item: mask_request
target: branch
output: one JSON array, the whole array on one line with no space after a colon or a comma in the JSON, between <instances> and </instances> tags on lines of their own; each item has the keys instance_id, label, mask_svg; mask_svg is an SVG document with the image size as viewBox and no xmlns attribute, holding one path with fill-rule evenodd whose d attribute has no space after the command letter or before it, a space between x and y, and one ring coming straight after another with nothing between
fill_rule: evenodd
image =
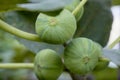
<instances>
[{"instance_id":1,"label":"branch","mask_svg":"<svg viewBox=\"0 0 120 80\"><path fill-rule=\"evenodd\" d=\"M79 5L73 10L72 14L75 15L79 12L80 9L84 6L87 1L88 0L83 0L81 1L80 1Z\"/></svg>"},{"instance_id":2,"label":"branch","mask_svg":"<svg viewBox=\"0 0 120 80\"><path fill-rule=\"evenodd\" d=\"M120 35L116 40L111 43L111 44L107 47L111 49L112 48L118 43L120 42Z\"/></svg>"},{"instance_id":3,"label":"branch","mask_svg":"<svg viewBox=\"0 0 120 80\"><path fill-rule=\"evenodd\" d=\"M33 69L34 65L33 63L0 63L0 69Z\"/></svg>"},{"instance_id":4,"label":"branch","mask_svg":"<svg viewBox=\"0 0 120 80\"><path fill-rule=\"evenodd\" d=\"M36 41L40 42L40 39L38 35L29 33L27 32L25 32L14 27L8 24L1 20L0 21L0 29L1 29L12 34L25 39L29 40Z\"/></svg>"}]
</instances>

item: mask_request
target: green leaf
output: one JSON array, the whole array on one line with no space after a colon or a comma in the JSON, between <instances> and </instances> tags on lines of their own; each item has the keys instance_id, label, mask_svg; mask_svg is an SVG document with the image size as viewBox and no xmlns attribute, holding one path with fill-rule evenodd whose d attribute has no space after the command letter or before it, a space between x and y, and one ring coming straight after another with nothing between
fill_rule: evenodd
<instances>
[{"instance_id":1,"label":"green leaf","mask_svg":"<svg viewBox=\"0 0 120 80\"><path fill-rule=\"evenodd\" d=\"M120 50L114 49L103 49L103 55L107 58L109 59L117 65L119 65L120 67Z\"/></svg>"},{"instance_id":2,"label":"green leaf","mask_svg":"<svg viewBox=\"0 0 120 80\"><path fill-rule=\"evenodd\" d=\"M34 33L35 33L35 25L34 24L38 14L34 12L35 13L27 12L9 12L5 13L1 13L0 16L3 20L9 24L10 24L15 27L27 32ZM16 37L16 38L19 42L23 44L30 50L36 53L43 49L50 48L48 49L52 49L58 52L58 53L62 53L64 48L62 45L54 45L40 42L36 42L27 40L20 38Z\"/></svg>"},{"instance_id":3,"label":"green leaf","mask_svg":"<svg viewBox=\"0 0 120 80\"><path fill-rule=\"evenodd\" d=\"M111 0L88 0L88 1L85 6L84 9L85 7L84 16L83 14L82 18L78 23L78 27L76 32L75 37L86 37L95 41L99 43L103 46L105 46L109 38L111 28L113 17L110 9L111 7Z\"/></svg>"},{"instance_id":4,"label":"green leaf","mask_svg":"<svg viewBox=\"0 0 120 80\"><path fill-rule=\"evenodd\" d=\"M112 0L112 4L115 5L120 5L120 0Z\"/></svg>"},{"instance_id":5,"label":"green leaf","mask_svg":"<svg viewBox=\"0 0 120 80\"><path fill-rule=\"evenodd\" d=\"M22 4L18 4L18 7L21 8L22 8L29 11L44 11L42 12L49 11L53 11L61 9L65 6L69 4L75 0L61 0L63 1L59 0L42 0L36 3L30 3Z\"/></svg>"},{"instance_id":6,"label":"green leaf","mask_svg":"<svg viewBox=\"0 0 120 80\"><path fill-rule=\"evenodd\" d=\"M16 4L25 3L29 0L0 0L0 12L12 10L17 10L18 8L17 9Z\"/></svg>"},{"instance_id":7,"label":"green leaf","mask_svg":"<svg viewBox=\"0 0 120 80\"><path fill-rule=\"evenodd\" d=\"M4 0L0 0L0 12L12 10L20 10L35 11L44 11L42 12L47 11L53 11L61 9L65 6L68 5L74 1L75 0L12 0L8 1Z\"/></svg>"}]
</instances>

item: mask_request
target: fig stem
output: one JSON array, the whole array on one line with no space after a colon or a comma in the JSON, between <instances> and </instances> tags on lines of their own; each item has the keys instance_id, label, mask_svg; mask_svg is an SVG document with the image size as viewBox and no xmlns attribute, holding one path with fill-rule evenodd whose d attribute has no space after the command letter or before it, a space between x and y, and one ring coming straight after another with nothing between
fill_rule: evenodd
<instances>
[{"instance_id":1,"label":"fig stem","mask_svg":"<svg viewBox=\"0 0 120 80\"><path fill-rule=\"evenodd\" d=\"M0 69L33 69L34 65L33 63L0 63Z\"/></svg>"},{"instance_id":2,"label":"fig stem","mask_svg":"<svg viewBox=\"0 0 120 80\"><path fill-rule=\"evenodd\" d=\"M120 36L107 47L111 49L116 45L116 44L120 42Z\"/></svg>"},{"instance_id":3,"label":"fig stem","mask_svg":"<svg viewBox=\"0 0 120 80\"><path fill-rule=\"evenodd\" d=\"M40 42L40 39L38 35L26 32L18 29L12 26L1 20L0 21L0 29L1 29L14 35L25 39L35 41Z\"/></svg>"},{"instance_id":4,"label":"fig stem","mask_svg":"<svg viewBox=\"0 0 120 80\"><path fill-rule=\"evenodd\" d=\"M78 13L81 8L82 10L82 8L85 4L87 1L88 0L82 0L78 5L73 11L72 13L74 16Z\"/></svg>"}]
</instances>

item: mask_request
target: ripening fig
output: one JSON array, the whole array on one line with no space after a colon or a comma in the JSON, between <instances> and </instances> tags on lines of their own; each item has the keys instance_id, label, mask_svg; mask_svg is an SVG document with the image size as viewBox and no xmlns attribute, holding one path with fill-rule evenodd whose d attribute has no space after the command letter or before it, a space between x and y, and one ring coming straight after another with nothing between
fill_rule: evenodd
<instances>
[{"instance_id":1,"label":"ripening fig","mask_svg":"<svg viewBox=\"0 0 120 80\"><path fill-rule=\"evenodd\" d=\"M57 79L61 74L63 70L63 65L62 61L60 57L54 50L49 49L45 49L37 53L36 58L35 56L34 67L35 73L39 80L57 80Z\"/></svg>"},{"instance_id":2,"label":"ripening fig","mask_svg":"<svg viewBox=\"0 0 120 80\"><path fill-rule=\"evenodd\" d=\"M66 42L73 37L74 34L76 30L77 24L76 26L76 21L74 16L69 10L65 9L58 14L60 15L55 16L55 17L41 13L38 15L35 25L36 27L36 32L40 37L40 39L44 42L54 44L62 44Z\"/></svg>"},{"instance_id":3,"label":"ripening fig","mask_svg":"<svg viewBox=\"0 0 120 80\"><path fill-rule=\"evenodd\" d=\"M77 39L73 39L66 47L64 53L64 63L68 70L69 70L74 73L81 74L85 74L92 71L94 69L98 62L98 59L101 53L102 53L101 46L99 45L95 42L89 39L85 38L75 38Z\"/></svg>"}]
</instances>

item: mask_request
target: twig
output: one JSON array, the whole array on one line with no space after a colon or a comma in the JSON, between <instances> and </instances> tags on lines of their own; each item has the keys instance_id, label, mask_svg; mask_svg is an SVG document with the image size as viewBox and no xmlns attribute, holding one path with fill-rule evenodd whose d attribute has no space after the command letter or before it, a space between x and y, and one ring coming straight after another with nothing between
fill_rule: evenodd
<instances>
[{"instance_id":1,"label":"twig","mask_svg":"<svg viewBox=\"0 0 120 80\"><path fill-rule=\"evenodd\" d=\"M0 69L33 69L34 65L33 63L0 63Z\"/></svg>"}]
</instances>

